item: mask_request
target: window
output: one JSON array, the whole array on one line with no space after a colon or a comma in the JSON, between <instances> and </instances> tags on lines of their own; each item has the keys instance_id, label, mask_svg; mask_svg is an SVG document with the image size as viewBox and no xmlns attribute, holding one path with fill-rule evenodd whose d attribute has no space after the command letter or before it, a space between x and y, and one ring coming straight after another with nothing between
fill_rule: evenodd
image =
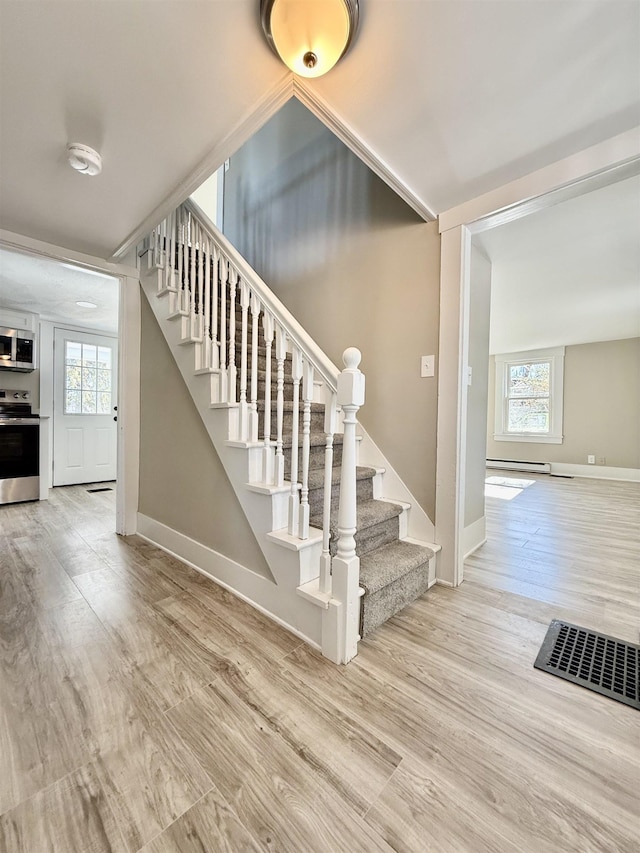
<instances>
[{"instance_id":1,"label":"window","mask_svg":"<svg viewBox=\"0 0 640 853\"><path fill-rule=\"evenodd\" d=\"M112 383L112 347L98 346L66 340L65 344L64 391L64 414L111 414Z\"/></svg>"},{"instance_id":2,"label":"window","mask_svg":"<svg viewBox=\"0 0 640 853\"><path fill-rule=\"evenodd\" d=\"M563 386L564 366L564 347L534 351L508 354L496 356L495 428L494 439L502 441L512 441L562 443Z\"/></svg>"}]
</instances>

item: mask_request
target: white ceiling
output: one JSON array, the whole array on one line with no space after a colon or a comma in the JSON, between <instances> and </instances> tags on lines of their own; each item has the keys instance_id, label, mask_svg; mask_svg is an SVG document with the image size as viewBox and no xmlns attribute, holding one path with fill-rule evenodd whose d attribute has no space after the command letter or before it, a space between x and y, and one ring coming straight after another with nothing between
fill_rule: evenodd
<instances>
[{"instance_id":1,"label":"white ceiling","mask_svg":"<svg viewBox=\"0 0 640 853\"><path fill-rule=\"evenodd\" d=\"M161 1L0 0L0 228L106 258L289 74L267 46L260 29L257 0L165 0ZM640 4L635 0L519 0L362 0L361 29L350 54L327 76L308 83L337 116L436 213L640 124ZM64 160L68 141L81 141L100 150L105 166L101 176L90 179L72 172Z\"/></svg>"},{"instance_id":2,"label":"white ceiling","mask_svg":"<svg viewBox=\"0 0 640 853\"><path fill-rule=\"evenodd\" d=\"M478 235L474 239L492 263L490 349L491 353L505 353L539 348L619 339L640 336L640 177L635 176Z\"/></svg>"},{"instance_id":3,"label":"white ceiling","mask_svg":"<svg viewBox=\"0 0 640 853\"><path fill-rule=\"evenodd\" d=\"M92 272L38 256L29 255L0 248L0 306L11 309L26 310L40 315L41 319L105 332L118 335L118 308L119 282L117 278ZM96 304L96 308L84 308L76 305L76 301L88 301Z\"/></svg>"}]
</instances>

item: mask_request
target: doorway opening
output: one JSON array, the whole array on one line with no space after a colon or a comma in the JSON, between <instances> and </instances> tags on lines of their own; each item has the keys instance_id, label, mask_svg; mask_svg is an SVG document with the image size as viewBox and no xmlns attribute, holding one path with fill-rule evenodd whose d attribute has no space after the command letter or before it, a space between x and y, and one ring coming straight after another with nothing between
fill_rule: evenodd
<instances>
[{"instance_id":1,"label":"doorway opening","mask_svg":"<svg viewBox=\"0 0 640 853\"><path fill-rule=\"evenodd\" d=\"M601 187L607 187L640 174L640 159L636 134L626 133L524 177L486 195L444 213L439 220L441 239L440 350L437 465L439 484L436 501L436 537L443 549L438 571L439 583L458 587L464 577L464 539L467 462L467 412L469 372L469 335L471 288L471 251L474 236L591 192ZM606 221L602 231L608 231Z\"/></svg>"},{"instance_id":2,"label":"doorway opening","mask_svg":"<svg viewBox=\"0 0 640 853\"><path fill-rule=\"evenodd\" d=\"M113 272L12 246L0 247L2 289L0 316L17 316L32 329L36 340L35 370L16 373L2 371L2 386L29 392L33 413L39 416L39 500L47 500L53 487L82 484L102 486L107 482L115 491L118 478L119 435L117 431L120 313L120 294L124 280ZM112 530L117 528L114 506L110 510Z\"/></svg>"}]
</instances>

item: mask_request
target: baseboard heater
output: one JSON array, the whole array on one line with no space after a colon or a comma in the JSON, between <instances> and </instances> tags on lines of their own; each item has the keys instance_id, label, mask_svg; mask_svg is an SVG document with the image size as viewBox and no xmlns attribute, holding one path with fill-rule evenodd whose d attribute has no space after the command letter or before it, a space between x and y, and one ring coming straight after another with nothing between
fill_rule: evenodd
<instances>
[{"instance_id":1,"label":"baseboard heater","mask_svg":"<svg viewBox=\"0 0 640 853\"><path fill-rule=\"evenodd\" d=\"M536 462L518 461L498 459L486 459L486 464L487 468L499 469L512 471L527 472L534 472L551 474L551 464L547 462Z\"/></svg>"}]
</instances>

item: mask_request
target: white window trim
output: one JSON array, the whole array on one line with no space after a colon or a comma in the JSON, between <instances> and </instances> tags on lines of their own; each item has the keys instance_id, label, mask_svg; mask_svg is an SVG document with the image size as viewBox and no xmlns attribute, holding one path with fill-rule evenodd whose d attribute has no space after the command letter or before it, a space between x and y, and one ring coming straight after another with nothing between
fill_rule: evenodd
<instances>
[{"instance_id":1,"label":"white window trim","mask_svg":"<svg viewBox=\"0 0 640 853\"><path fill-rule=\"evenodd\" d=\"M565 346L528 351L495 355L496 372L495 393L495 423L494 440L499 441L530 443L550 443L561 444L563 440L563 391ZM535 362L536 361L549 361L551 366L550 373L550 433L511 433L506 431L507 417L506 397L507 381L507 365L511 364Z\"/></svg>"}]
</instances>

